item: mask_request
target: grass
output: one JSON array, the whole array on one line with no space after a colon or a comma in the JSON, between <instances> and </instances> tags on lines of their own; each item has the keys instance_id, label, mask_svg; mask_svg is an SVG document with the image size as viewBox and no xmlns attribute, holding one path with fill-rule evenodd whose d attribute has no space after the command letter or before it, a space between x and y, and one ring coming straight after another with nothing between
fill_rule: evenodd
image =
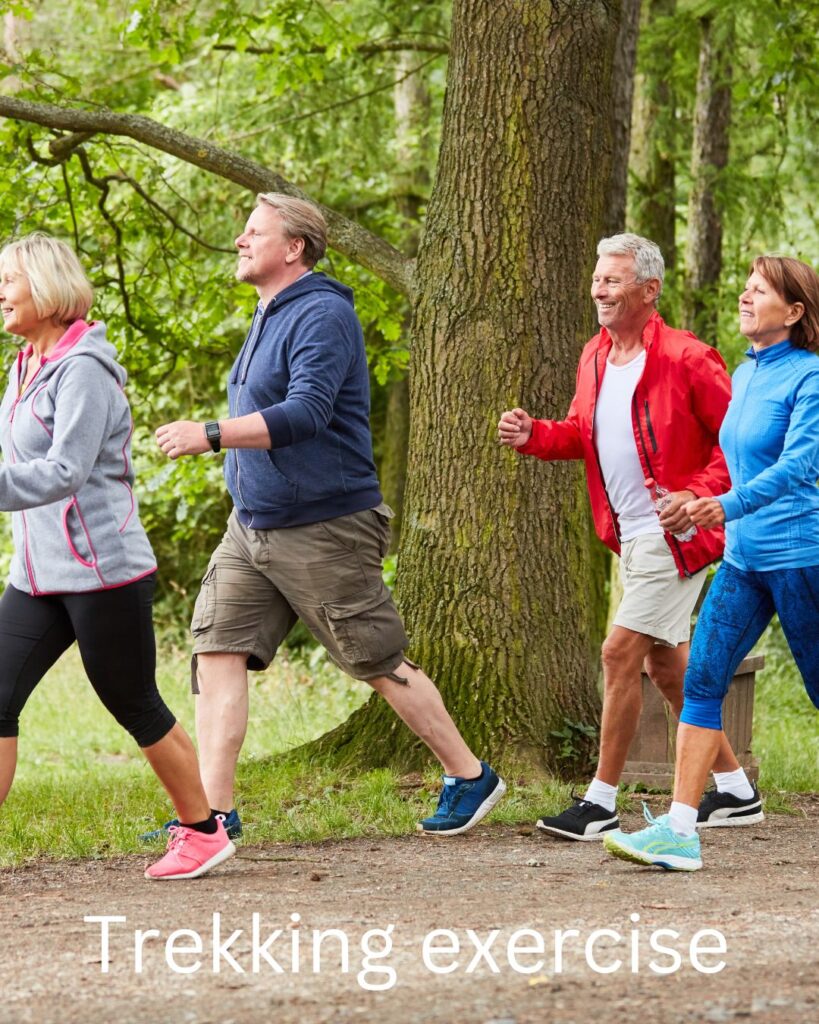
<instances>
[{"instance_id":1,"label":"grass","mask_svg":"<svg viewBox=\"0 0 819 1024\"><path fill-rule=\"evenodd\" d=\"M102 708L84 677L77 653L73 649L37 688L21 719L20 762L14 787L0 814L0 866L18 864L33 858L99 857L144 850L135 837L170 817L168 799L130 739ZM439 786L438 772L431 767L420 780L404 780L387 769L358 774L309 762L295 754L271 764L271 757L304 743L340 722L369 696L369 688L342 675L317 651L308 661L279 659L274 670L251 676L251 719L237 780L247 841L308 841L361 836L401 835L413 832L417 819L432 811ZM788 811L788 792L819 790L819 716L808 702L777 627L765 639L766 666L757 686L754 751L762 760L762 782L769 810ZM503 766L510 793L492 814L494 822L530 825L540 814L557 812L568 800L571 786L554 780L532 782L520 777L513 764ZM160 689L186 728L193 732L193 702L188 689L188 652L166 650L159 673ZM630 795L621 793L620 807L630 806Z\"/></svg>"}]
</instances>

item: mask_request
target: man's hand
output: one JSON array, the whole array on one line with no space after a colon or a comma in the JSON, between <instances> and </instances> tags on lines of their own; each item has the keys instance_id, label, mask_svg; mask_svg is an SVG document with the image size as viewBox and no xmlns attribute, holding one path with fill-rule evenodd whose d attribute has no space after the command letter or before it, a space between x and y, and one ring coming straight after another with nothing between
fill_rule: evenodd
<instances>
[{"instance_id":1,"label":"man's hand","mask_svg":"<svg viewBox=\"0 0 819 1024\"><path fill-rule=\"evenodd\" d=\"M523 409L517 408L503 413L498 424L498 428L500 443L516 448L522 447L529 441L532 431L532 418Z\"/></svg>"},{"instance_id":2,"label":"man's hand","mask_svg":"<svg viewBox=\"0 0 819 1024\"><path fill-rule=\"evenodd\" d=\"M689 489L676 492L670 492L669 497L669 502L667 506L659 515L659 522L663 529L673 534L684 533L691 525L691 520L686 510L686 506L695 503L696 496Z\"/></svg>"},{"instance_id":3,"label":"man's hand","mask_svg":"<svg viewBox=\"0 0 819 1024\"><path fill-rule=\"evenodd\" d=\"M163 425L156 430L155 435L159 446L169 458L174 459L184 455L195 455L204 453L210 450L210 445L205 435L203 424L192 421L176 421L169 424Z\"/></svg>"},{"instance_id":4,"label":"man's hand","mask_svg":"<svg viewBox=\"0 0 819 1024\"><path fill-rule=\"evenodd\" d=\"M723 506L716 498L704 497L688 502L684 510L694 524L701 528L709 529L725 524L725 514Z\"/></svg>"}]
</instances>

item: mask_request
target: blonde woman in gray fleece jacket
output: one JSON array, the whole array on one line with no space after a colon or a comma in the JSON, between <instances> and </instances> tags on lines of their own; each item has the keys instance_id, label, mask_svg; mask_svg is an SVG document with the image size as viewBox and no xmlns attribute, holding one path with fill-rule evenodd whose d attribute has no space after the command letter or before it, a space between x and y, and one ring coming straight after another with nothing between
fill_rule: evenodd
<instances>
[{"instance_id":1,"label":"blonde woman in gray fleece jacket","mask_svg":"<svg viewBox=\"0 0 819 1024\"><path fill-rule=\"evenodd\" d=\"M5 330L27 342L11 368L8 388L0 406L0 510L12 512L14 554L9 581L0 601L0 804L11 787L16 765L19 715L36 684L76 639L88 678L104 705L137 742L174 803L180 823L171 833L167 854L145 872L153 880L196 877L232 855L235 849L207 803L192 743L161 698L156 685L152 604L156 563L136 508L130 445L133 421L123 388L127 377L101 323L84 321L94 293L72 249L43 233L32 233L0 251L0 304Z\"/></svg>"}]
</instances>

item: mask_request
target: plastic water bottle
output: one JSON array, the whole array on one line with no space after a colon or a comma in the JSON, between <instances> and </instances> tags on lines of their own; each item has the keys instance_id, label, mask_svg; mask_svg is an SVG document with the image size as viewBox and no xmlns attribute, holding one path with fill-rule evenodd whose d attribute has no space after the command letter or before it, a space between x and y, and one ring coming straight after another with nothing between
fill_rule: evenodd
<instances>
[{"instance_id":1,"label":"plastic water bottle","mask_svg":"<svg viewBox=\"0 0 819 1024\"><path fill-rule=\"evenodd\" d=\"M671 496L668 490L660 485L652 478L647 478L644 485L648 488L655 508L658 514L664 510L671 503ZM698 531L696 525L692 524L688 529L681 533L672 534L679 542L688 542L695 536Z\"/></svg>"}]
</instances>

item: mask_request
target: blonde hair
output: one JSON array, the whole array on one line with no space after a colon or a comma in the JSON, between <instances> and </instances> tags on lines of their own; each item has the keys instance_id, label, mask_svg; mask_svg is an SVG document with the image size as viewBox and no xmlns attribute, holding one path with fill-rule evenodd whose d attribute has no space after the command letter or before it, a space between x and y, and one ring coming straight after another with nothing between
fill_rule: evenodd
<instances>
[{"instance_id":1,"label":"blonde hair","mask_svg":"<svg viewBox=\"0 0 819 1024\"><path fill-rule=\"evenodd\" d=\"M52 318L60 323L68 324L86 316L93 300L93 289L73 249L65 243L43 232L34 232L5 246L0 253L0 276L10 271L24 274L29 284L35 309L43 319Z\"/></svg>"},{"instance_id":2,"label":"blonde hair","mask_svg":"<svg viewBox=\"0 0 819 1024\"><path fill-rule=\"evenodd\" d=\"M308 267L312 267L325 256L327 244L327 226L325 218L318 207L314 203L281 193L259 193L257 197L257 204L266 204L276 210L282 218L285 233L290 239L302 238L305 243L301 261Z\"/></svg>"}]
</instances>

